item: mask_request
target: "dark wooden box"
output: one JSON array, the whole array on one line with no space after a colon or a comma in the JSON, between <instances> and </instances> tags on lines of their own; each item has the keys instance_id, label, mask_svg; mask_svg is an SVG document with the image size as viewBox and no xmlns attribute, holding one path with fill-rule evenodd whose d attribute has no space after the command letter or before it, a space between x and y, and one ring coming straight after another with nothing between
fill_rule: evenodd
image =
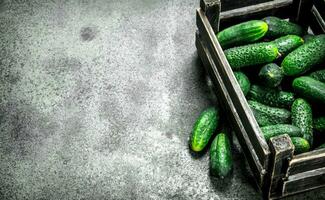
<instances>
[{"instance_id":1,"label":"dark wooden box","mask_svg":"<svg viewBox=\"0 0 325 200\"><path fill-rule=\"evenodd\" d=\"M316 150L298 155L293 155L294 147L288 135L284 135L272 138L268 144L263 137L260 129L238 84L221 47L215 35L219 30L234 24L253 19L260 19L266 16L276 16L287 19L301 25L306 29L310 28L311 31L315 34L325 33L325 0L280 0L267 2L222 12L220 0L201 0L199 9L197 9L197 24L198 30L196 34L196 46L200 57L210 78L215 86L217 95L223 108L227 114L229 122L233 125L234 130L259 187L265 199L276 199L314 189L325 187L325 149Z\"/></svg>"}]
</instances>

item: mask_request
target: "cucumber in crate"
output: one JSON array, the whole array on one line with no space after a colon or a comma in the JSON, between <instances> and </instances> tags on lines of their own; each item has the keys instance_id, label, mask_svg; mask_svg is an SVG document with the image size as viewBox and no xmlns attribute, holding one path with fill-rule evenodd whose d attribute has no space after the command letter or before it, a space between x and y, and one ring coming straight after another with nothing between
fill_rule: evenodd
<instances>
[{"instance_id":1,"label":"cucumber in crate","mask_svg":"<svg viewBox=\"0 0 325 200\"><path fill-rule=\"evenodd\" d=\"M325 182L321 181L325 174L325 149L323 150L325 139L324 131L325 101L324 97L325 91L324 83L325 57L324 11L320 8L325 8L325 2L321 0L310 1L304 0L287 0L273 1L228 11L220 13L220 1L214 0L201 0L201 8L197 10L197 22L198 32L196 40L198 52L211 79L216 86L221 105L226 109L238 139L242 147L255 178L266 199L283 197L325 186Z\"/></svg>"}]
</instances>

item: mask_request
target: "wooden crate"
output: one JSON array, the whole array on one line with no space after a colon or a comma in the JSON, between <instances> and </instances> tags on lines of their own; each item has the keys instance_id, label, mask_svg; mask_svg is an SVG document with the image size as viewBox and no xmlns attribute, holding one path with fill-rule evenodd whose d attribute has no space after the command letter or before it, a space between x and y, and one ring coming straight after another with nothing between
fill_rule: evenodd
<instances>
[{"instance_id":1,"label":"wooden crate","mask_svg":"<svg viewBox=\"0 0 325 200\"><path fill-rule=\"evenodd\" d=\"M259 127L234 75L221 47L215 35L219 31L219 27L222 29L231 25L252 19L258 19L268 16L276 16L287 19L301 25L306 29L309 28L316 34L325 33L325 0L280 0L263 3L222 12L220 0L200 0L200 7L196 11L198 32L196 34L196 44L197 50L206 70L214 85L222 107L228 115L229 121L233 127L258 185L265 199L275 199L322 187L325 187L325 149L317 150L298 155L293 155L294 147L288 135L284 135L273 138L267 143L262 135Z\"/></svg>"}]
</instances>

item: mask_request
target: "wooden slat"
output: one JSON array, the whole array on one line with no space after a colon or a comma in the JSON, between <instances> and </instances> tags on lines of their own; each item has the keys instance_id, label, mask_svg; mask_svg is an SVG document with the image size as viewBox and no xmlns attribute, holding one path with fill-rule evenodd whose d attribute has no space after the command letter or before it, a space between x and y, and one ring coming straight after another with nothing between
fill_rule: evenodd
<instances>
[{"instance_id":1,"label":"wooden slat","mask_svg":"<svg viewBox=\"0 0 325 200\"><path fill-rule=\"evenodd\" d=\"M311 14L311 19L309 19L310 26L314 34L320 34L325 33L325 24L324 19L320 14L318 10L314 5L311 10L312 16Z\"/></svg>"},{"instance_id":2,"label":"wooden slat","mask_svg":"<svg viewBox=\"0 0 325 200\"><path fill-rule=\"evenodd\" d=\"M236 111L229 94L224 84L220 75L216 69L217 69L206 46L202 41L197 32L196 37L196 46L200 57L208 74L209 74L212 81L217 90L215 91L217 96L220 97L220 103L221 107L225 113L236 113ZM256 179L257 184L261 187L264 181L264 176L266 172L259 161L257 156L254 150L244 127L242 124L238 114L233 115L226 115L232 123L231 124L237 136L241 146L245 154L247 160Z\"/></svg>"},{"instance_id":3,"label":"wooden slat","mask_svg":"<svg viewBox=\"0 0 325 200\"><path fill-rule=\"evenodd\" d=\"M314 0L313 2L315 7L316 7L319 13L322 17L324 20L325 18L325 0Z\"/></svg>"},{"instance_id":4,"label":"wooden slat","mask_svg":"<svg viewBox=\"0 0 325 200\"><path fill-rule=\"evenodd\" d=\"M221 4L220 0L200 0L200 5L201 9L205 12L205 14L207 17L214 31L217 32L219 31L219 24L221 8Z\"/></svg>"},{"instance_id":5,"label":"wooden slat","mask_svg":"<svg viewBox=\"0 0 325 200\"><path fill-rule=\"evenodd\" d=\"M224 12L230 10L238 9L238 8L250 6L267 2L271 1L273 0L248 0L242 1L226 0L222 0L222 12Z\"/></svg>"},{"instance_id":6,"label":"wooden slat","mask_svg":"<svg viewBox=\"0 0 325 200\"><path fill-rule=\"evenodd\" d=\"M272 1L264 3L254 5L240 8L224 12L221 13L221 19L238 17L239 16L247 15L251 14L258 13L270 10L271 11L275 9L285 7L291 4L292 4L292 0L281 0L277 1Z\"/></svg>"},{"instance_id":7,"label":"wooden slat","mask_svg":"<svg viewBox=\"0 0 325 200\"><path fill-rule=\"evenodd\" d=\"M325 149L319 149L321 150L316 150L302 154L296 156L289 162L289 166L287 174L290 175L301 173L305 171L308 171L316 169L325 167Z\"/></svg>"},{"instance_id":8,"label":"wooden slat","mask_svg":"<svg viewBox=\"0 0 325 200\"><path fill-rule=\"evenodd\" d=\"M221 22L220 27L223 28L234 24L253 19L259 19L263 18L267 16L277 16L283 18L288 18L292 16L293 10L291 6L292 6L292 0L280 0L276 1L271 1L264 3L254 5L240 8L223 12L221 14L220 18Z\"/></svg>"},{"instance_id":9,"label":"wooden slat","mask_svg":"<svg viewBox=\"0 0 325 200\"><path fill-rule=\"evenodd\" d=\"M291 195L297 193L306 191L319 188L325 187L325 168L321 168L319 169L305 172L294 175L288 177L288 180L284 182L282 194L285 196Z\"/></svg>"},{"instance_id":10,"label":"wooden slat","mask_svg":"<svg viewBox=\"0 0 325 200\"><path fill-rule=\"evenodd\" d=\"M268 173L264 190L265 199L266 198L281 196L282 194L282 186L283 180L286 176L286 171L288 164L289 160L293 157L294 147L289 136L285 134L270 139L269 144L271 151L272 155L268 171Z\"/></svg>"},{"instance_id":11,"label":"wooden slat","mask_svg":"<svg viewBox=\"0 0 325 200\"><path fill-rule=\"evenodd\" d=\"M292 7L294 12L290 18L290 21L297 23L302 26L305 30L307 30L309 25L311 16L311 12L310 11L313 4L313 1L311 0L293 0L293 5Z\"/></svg>"},{"instance_id":12,"label":"wooden slat","mask_svg":"<svg viewBox=\"0 0 325 200\"><path fill-rule=\"evenodd\" d=\"M207 47L215 64L216 64L217 70L220 74L223 81L229 94L232 98L233 103L236 109L232 114L238 114L244 126L248 136L258 157L264 168L267 168L268 158L270 153L269 148L266 142L261 133L261 131L257 123L241 89L226 58L220 45L216 38L213 30L209 23L209 22L202 9L197 9L197 25L200 33L203 38L203 40L207 43Z\"/></svg>"}]
</instances>

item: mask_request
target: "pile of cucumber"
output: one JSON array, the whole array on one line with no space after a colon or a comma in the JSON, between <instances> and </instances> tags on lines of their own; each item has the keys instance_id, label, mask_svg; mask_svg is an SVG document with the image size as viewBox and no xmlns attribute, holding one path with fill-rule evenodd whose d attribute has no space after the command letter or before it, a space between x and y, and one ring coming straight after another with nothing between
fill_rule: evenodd
<instances>
[{"instance_id":1,"label":"pile of cucumber","mask_svg":"<svg viewBox=\"0 0 325 200\"><path fill-rule=\"evenodd\" d=\"M211 107L202 112L195 124L193 130L192 134L190 138L190 148L195 152L200 152L204 151L207 147L210 141L217 129L220 123L220 110L216 107ZM221 177L225 177L231 172L232 168L232 162L233 164L232 158L230 141L228 136L225 132L225 129L215 136L212 142L210 149L210 164L211 174L217 176Z\"/></svg>"},{"instance_id":2,"label":"pile of cucumber","mask_svg":"<svg viewBox=\"0 0 325 200\"><path fill-rule=\"evenodd\" d=\"M325 34L317 35L307 34L303 28L297 24L272 16L259 20L252 20L229 27L219 32L216 36L233 71L242 91L245 96L266 140L287 133L295 147L295 154L303 153L314 149L325 148ZM218 124L219 113L217 108L209 108L201 114L196 123L190 141L191 149L196 152L200 152L207 146ZM218 133L212 143L210 149L211 173L224 178L231 170L232 166L230 142L226 133Z\"/></svg>"}]
</instances>

